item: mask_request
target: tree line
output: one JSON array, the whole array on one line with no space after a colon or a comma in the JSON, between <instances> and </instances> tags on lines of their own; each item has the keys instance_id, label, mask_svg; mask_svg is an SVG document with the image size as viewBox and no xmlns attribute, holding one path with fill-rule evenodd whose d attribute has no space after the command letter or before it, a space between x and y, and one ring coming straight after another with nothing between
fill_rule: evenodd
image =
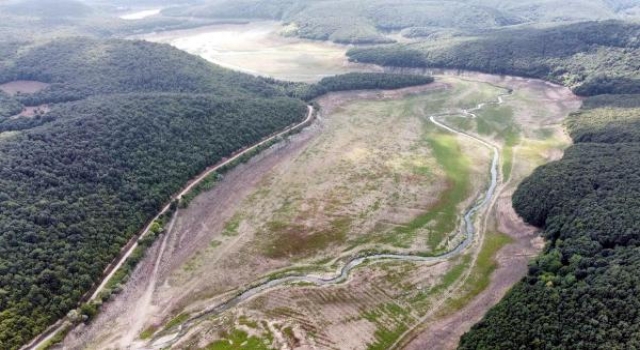
<instances>
[{"instance_id":1,"label":"tree line","mask_svg":"<svg viewBox=\"0 0 640 350\"><path fill-rule=\"evenodd\" d=\"M273 82L282 86L287 95L309 101L330 92L335 92L357 90L366 90L385 89L390 90L422 85L429 84L434 81L434 77L423 75L395 74L391 73L347 73L321 79L318 83L310 84L290 82Z\"/></svg>"},{"instance_id":2,"label":"tree line","mask_svg":"<svg viewBox=\"0 0 640 350\"><path fill-rule=\"evenodd\" d=\"M507 296L461 339L460 349L640 349L640 249L640 95L605 95L587 99L581 110L568 118L568 129L576 144L568 149L562 159L539 168L519 186L513 198L514 209L529 223L544 228L543 234L547 242L544 252L530 264L527 276L510 291Z\"/></svg>"},{"instance_id":3,"label":"tree line","mask_svg":"<svg viewBox=\"0 0 640 350\"><path fill-rule=\"evenodd\" d=\"M640 43L637 39L640 35L640 24L611 20L598 22L586 22L554 26L547 28L528 27L487 31L478 35L442 41L355 48L349 50L348 55L351 61L399 67L444 68L472 70L496 74L506 74L538 78L569 86L578 94L588 96L604 94L640 93Z\"/></svg>"},{"instance_id":4,"label":"tree line","mask_svg":"<svg viewBox=\"0 0 640 350\"><path fill-rule=\"evenodd\" d=\"M68 39L46 44L19 55L12 66L0 75L20 79L31 79L52 83L49 88L35 94L18 97L24 104L55 103L50 112L40 119L18 118L25 121L20 133L0 141L0 317L0 349L16 349L76 306L80 298L93 284L124 245L184 183L208 166L236 151L305 118L307 111L306 102L286 96L281 87L261 79L223 69L165 45L114 40Z\"/></svg>"},{"instance_id":5,"label":"tree line","mask_svg":"<svg viewBox=\"0 0 640 350\"><path fill-rule=\"evenodd\" d=\"M308 109L305 101L326 92L357 88L395 88L430 82L431 78L376 74L360 74L326 78L316 85L289 83L255 77L221 68L168 46L138 41L75 38L58 40L28 49L12 57L0 74L4 80L29 79L50 83L49 87L37 93L20 95L15 98L0 94L5 116L14 113L18 106L48 103L53 107L48 113L32 118L19 118L0 122L0 131L21 130L18 134L0 140L0 349L16 349L74 308L132 236L138 232L187 181L208 167L233 153L305 118ZM134 258L118 277L123 281L136 263ZM82 313L94 314L95 304L83 308Z\"/></svg>"}]
</instances>

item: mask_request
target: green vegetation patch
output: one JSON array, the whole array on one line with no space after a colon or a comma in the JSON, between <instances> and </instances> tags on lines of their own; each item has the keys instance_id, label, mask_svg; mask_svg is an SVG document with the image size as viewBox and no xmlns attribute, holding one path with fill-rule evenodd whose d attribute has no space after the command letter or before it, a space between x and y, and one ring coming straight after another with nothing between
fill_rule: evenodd
<instances>
[{"instance_id":1,"label":"green vegetation patch","mask_svg":"<svg viewBox=\"0 0 640 350\"><path fill-rule=\"evenodd\" d=\"M234 329L230 333L223 335L223 339L214 342L208 345L205 349L208 350L239 350L243 349L250 350L272 350L271 345L266 343L271 343L270 341L253 336L249 336L245 331Z\"/></svg>"},{"instance_id":2,"label":"green vegetation patch","mask_svg":"<svg viewBox=\"0 0 640 350\"><path fill-rule=\"evenodd\" d=\"M189 314L185 313L180 313L172 319L164 326L163 331L166 331L171 329L185 322L189 319Z\"/></svg>"},{"instance_id":3,"label":"green vegetation patch","mask_svg":"<svg viewBox=\"0 0 640 350\"><path fill-rule=\"evenodd\" d=\"M265 243L264 254L270 258L301 257L309 256L328 247L333 244L343 243L346 239L352 220L347 217L333 219L326 228L321 229L311 228L304 225L290 224L279 221L272 221L267 224L268 233L272 239Z\"/></svg>"},{"instance_id":4,"label":"green vegetation patch","mask_svg":"<svg viewBox=\"0 0 640 350\"><path fill-rule=\"evenodd\" d=\"M180 207L185 208L189 205L192 200L200 194L209 190L213 188L217 182L221 179L221 175L216 172L212 172L206 176L203 180L196 185L189 191L180 199Z\"/></svg>"},{"instance_id":5,"label":"green vegetation patch","mask_svg":"<svg viewBox=\"0 0 640 350\"><path fill-rule=\"evenodd\" d=\"M497 268L496 255L501 248L513 241L509 236L501 233L487 232L485 236L480 250L466 280L457 291L457 295L447 301L447 307L441 310L441 314L447 314L460 309L466 305L475 297L488 287L493 271Z\"/></svg>"},{"instance_id":6,"label":"green vegetation patch","mask_svg":"<svg viewBox=\"0 0 640 350\"><path fill-rule=\"evenodd\" d=\"M502 106L486 105L482 110L478 112L478 118L475 119L477 123L477 132L482 135L490 135L503 142L502 143L501 157L502 165L501 163L503 178L506 183L510 177L513 165L513 148L520 143L521 138L520 134L520 130L514 119L512 107Z\"/></svg>"},{"instance_id":7,"label":"green vegetation patch","mask_svg":"<svg viewBox=\"0 0 640 350\"><path fill-rule=\"evenodd\" d=\"M403 308L396 303L392 302L380 305L375 309L363 312L362 317L376 325L377 329L374 333L375 342L367 345L367 350L380 350L387 349L408 329L407 324L414 320L409 311Z\"/></svg>"},{"instance_id":8,"label":"green vegetation patch","mask_svg":"<svg viewBox=\"0 0 640 350\"><path fill-rule=\"evenodd\" d=\"M445 131L441 131L434 126L427 124L427 135L424 140L429 144L438 163L445 172L447 179L447 186L441 194L437 203L429 209L427 213L421 215L406 225L396 229L395 234L401 236L392 238L396 241L404 240L402 236L414 236L416 231L427 226L429 231L427 243L434 254L445 237L454 230L458 223L458 217L459 211L457 207L468 196L470 188L470 161L467 156L463 154L457 140L457 136Z\"/></svg>"},{"instance_id":9,"label":"green vegetation patch","mask_svg":"<svg viewBox=\"0 0 640 350\"><path fill-rule=\"evenodd\" d=\"M147 340L151 338L155 333L158 329L158 327L154 325L148 327L141 332L139 336L141 340Z\"/></svg>"},{"instance_id":10,"label":"green vegetation patch","mask_svg":"<svg viewBox=\"0 0 640 350\"><path fill-rule=\"evenodd\" d=\"M243 219L243 218L242 214L236 212L230 220L225 223L222 234L226 236L236 236L238 233L238 229Z\"/></svg>"}]
</instances>

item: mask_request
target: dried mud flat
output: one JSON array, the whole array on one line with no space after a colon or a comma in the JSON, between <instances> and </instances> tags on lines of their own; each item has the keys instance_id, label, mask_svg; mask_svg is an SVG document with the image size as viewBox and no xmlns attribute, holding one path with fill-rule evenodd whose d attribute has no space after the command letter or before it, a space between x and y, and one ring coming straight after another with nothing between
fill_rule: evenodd
<instances>
[{"instance_id":1,"label":"dried mud flat","mask_svg":"<svg viewBox=\"0 0 640 350\"><path fill-rule=\"evenodd\" d=\"M372 344L382 345L380 331L393 331L395 337L403 333L413 340L407 347L414 349L454 348L460 336L526 272L527 261L540 250L541 244L533 229L521 222L511 207L511 194L518 182L539 163L558 157L567 137L562 133L561 120L570 111L578 107L580 102L561 88L525 79L466 74L463 78L446 76L429 86L386 92L355 92L327 95L319 101L325 115L340 116L345 105L368 100L392 100L430 93L445 93L461 79L481 81L514 89L514 99L509 102L520 126L550 129L559 143L537 147L525 145L515 152L511 181L503 185L486 225L513 236L516 240L502 249L496 257L499 266L493 273L489 287L461 309L447 316L422 321L427 313L434 313L440 299L447 299L454 290L438 290L439 286L462 262L461 258L437 264L400 262L370 265L354 271L347 284L319 288L309 286L283 287L265 292L222 315L204 321L173 346L177 348L199 348L239 330L255 339L269 338L278 349L363 349ZM334 121L321 118L316 124L232 171L212 190L196 198L187 210L181 210L168 233L153 246L120 294L107 304L96 320L83 329L77 329L65 339L65 349L95 348L105 349L144 348L146 343L139 339L144 330L161 328L180 312L192 313L223 300L227 294L265 274L294 265L302 267L340 255L340 249L328 248L310 258L287 259L265 256L264 227L252 225L272 218L262 217L264 210L276 212L289 198L305 208L315 201L299 201L300 194L286 196L290 184L307 185L324 172L313 171L312 163L305 166L302 173L295 171L296 161L314 156L309 154L310 145L316 145L328 134L358 132L344 126L332 130L328 124ZM327 154L346 156L353 161L362 159L361 145L339 144ZM478 191L482 186L489 159L480 155L471 171L476 175L472 186ZM441 189L437 179L442 177L434 170L430 184L432 192L416 192L427 198L435 198ZM410 122L396 132L408 139L414 136L407 131L419 126ZM341 210L358 201L358 196L342 198ZM472 154L477 145L461 142L463 152ZM393 145L381 139L381 144L387 149ZM323 168L337 163L318 164L314 167ZM538 110L541 103L549 105L548 109ZM286 173L296 174L297 178L286 178ZM314 193L324 195L321 185ZM342 182L357 181L353 178L344 178ZM312 220L305 224L313 226L319 223ZM237 220L238 211L243 214L242 220ZM417 305L412 298L423 298ZM421 197L422 206L430 203Z\"/></svg>"},{"instance_id":2,"label":"dried mud flat","mask_svg":"<svg viewBox=\"0 0 640 350\"><path fill-rule=\"evenodd\" d=\"M345 55L349 46L325 42L283 36L279 34L285 29L280 23L272 21L258 21L245 24L219 24L192 29L167 31L131 37L134 39L141 39L154 42L166 43L203 58L218 65L250 74L268 76L284 80L294 81L315 82L324 77L355 71L377 71L382 70L372 65L349 63Z\"/></svg>"}]
</instances>

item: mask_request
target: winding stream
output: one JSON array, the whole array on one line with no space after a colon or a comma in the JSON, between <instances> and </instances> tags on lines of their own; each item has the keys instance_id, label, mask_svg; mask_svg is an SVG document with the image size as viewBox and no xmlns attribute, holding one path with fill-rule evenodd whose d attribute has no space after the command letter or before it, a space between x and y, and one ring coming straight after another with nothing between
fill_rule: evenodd
<instances>
[{"instance_id":1,"label":"winding stream","mask_svg":"<svg viewBox=\"0 0 640 350\"><path fill-rule=\"evenodd\" d=\"M279 286L291 283L307 283L319 286L335 285L346 281L353 269L366 262L392 260L419 262L437 262L447 260L460 254L471 244L476 233L474 222L475 215L491 203L498 184L499 151L497 146L470 134L455 129L442 123L439 119L454 116L460 116L472 118L477 118L476 112L482 109L488 103L481 103L475 108L468 110L464 110L459 114L445 114L437 116L430 116L429 120L438 127L453 133L470 139L493 151L493 156L490 171L490 179L487 189L463 215L463 230L464 239L451 250L440 255L427 257L407 254L372 254L351 258L337 273L334 277L327 278L311 275L298 275L288 276L271 280L245 290L225 301L206 309L195 315L177 327L177 332L170 334L156 337L151 340L150 347L154 349L165 348L175 343L185 335L192 326L208 317L220 314L261 293ZM509 91L498 96L497 100L489 103L501 105L504 101L503 97L512 93ZM148 349L148 345L139 349Z\"/></svg>"}]
</instances>

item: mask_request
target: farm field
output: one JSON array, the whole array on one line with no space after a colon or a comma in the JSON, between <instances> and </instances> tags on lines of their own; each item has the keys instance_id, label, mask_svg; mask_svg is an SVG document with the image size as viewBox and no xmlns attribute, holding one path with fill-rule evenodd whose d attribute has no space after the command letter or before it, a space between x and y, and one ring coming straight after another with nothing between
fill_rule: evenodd
<instances>
[{"instance_id":1,"label":"farm field","mask_svg":"<svg viewBox=\"0 0 640 350\"><path fill-rule=\"evenodd\" d=\"M329 94L318 101L322 114L312 127L278 144L228 174L212 189L193 200L188 208L179 211L167 234L154 245L128 283L90 326L75 331L64 341L67 348L160 348L170 345L177 348L246 349L297 348L377 349L439 343L446 349L496 302L509 286L526 273L527 260L542 247L533 230L518 219L510 205L511 192L537 165L559 157L569 142L561 127L562 118L581 103L565 89L532 80L475 74L455 75L438 75L434 85L391 91ZM330 278L352 257L373 252L434 256L450 251L463 241L462 214L486 192L493 153L478 140L497 146L500 160L496 193L486 207L474 216L475 233L466 249L446 259L425 261L371 260L352 270L345 282L320 287L307 283L284 284L260 291L218 312L206 312L260 283L294 275L309 275ZM466 134L455 134L429 120L434 115L440 123Z\"/></svg>"}]
</instances>

